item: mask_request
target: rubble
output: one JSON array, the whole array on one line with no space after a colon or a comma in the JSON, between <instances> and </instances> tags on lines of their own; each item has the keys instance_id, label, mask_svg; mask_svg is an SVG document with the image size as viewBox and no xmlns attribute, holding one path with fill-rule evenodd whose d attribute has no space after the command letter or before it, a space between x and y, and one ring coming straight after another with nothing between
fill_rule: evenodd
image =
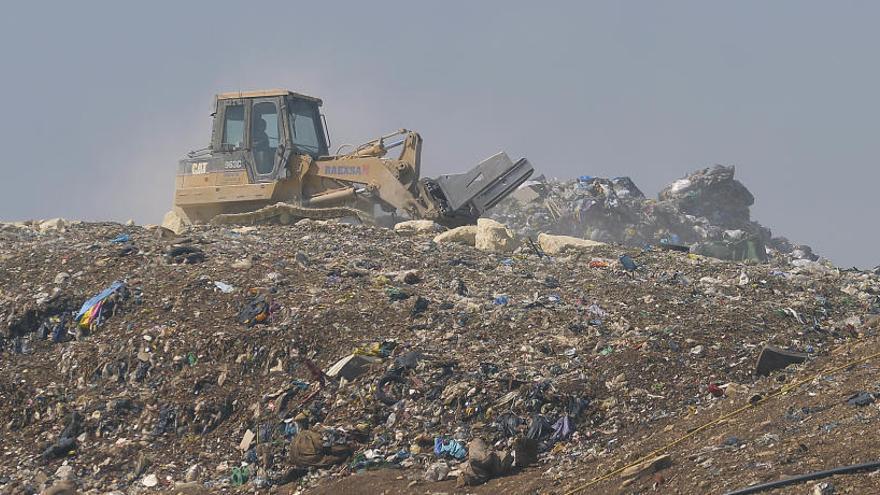
<instances>
[{"instance_id":1,"label":"rubble","mask_svg":"<svg viewBox=\"0 0 880 495\"><path fill-rule=\"evenodd\" d=\"M182 235L187 231L188 227L185 221L174 211L170 209L164 216L161 227L170 231L177 235Z\"/></svg>"},{"instance_id":2,"label":"rubble","mask_svg":"<svg viewBox=\"0 0 880 495\"><path fill-rule=\"evenodd\" d=\"M459 478L478 493L564 493L586 479L625 465L725 410L741 407L753 396L765 397L809 371L841 364L860 348L876 348L880 305L880 276L869 271L840 270L824 262L796 266L778 255L761 264L718 261L691 253L567 240L586 256L558 256L538 239L536 248L493 222L482 223L503 248L486 250L456 242L434 242L435 232L401 234L380 227L329 222L300 222L294 225L247 228L192 227L185 238L163 239L154 228L107 223L71 223L62 231L41 232L37 223L3 227L0 239L0 412L4 448L0 454L0 493L40 493L71 475L79 493L131 493L185 490L267 492L281 486L305 493L343 492L347 478L375 480L377 491L421 493L454 490ZM798 453L798 440L815 449L832 449L829 439L850 433L860 443L877 416L877 402L855 397L862 407L846 404L857 393L877 394L875 367L856 365L848 375L808 382L812 395L755 408L749 421L727 423L723 431L699 433L684 450L669 452L673 465L633 476L628 490L707 493L749 485L759 479L775 479L812 458ZM753 365L768 345L809 356L802 364L758 376ZM614 191L619 202L640 199L633 185L620 180L591 182ZM134 249L122 257L114 240L125 234ZM75 316L82 309L95 318L84 331ZM623 481L617 476L601 489L613 494ZM233 268L237 260L250 260L250 268Z\"/></svg>"},{"instance_id":3,"label":"rubble","mask_svg":"<svg viewBox=\"0 0 880 495\"><path fill-rule=\"evenodd\" d=\"M477 221L474 245L478 250L492 252L508 252L513 250L517 246L517 241L513 234L507 226L493 220L486 218L481 218Z\"/></svg>"},{"instance_id":4,"label":"rubble","mask_svg":"<svg viewBox=\"0 0 880 495\"><path fill-rule=\"evenodd\" d=\"M590 252L592 248L605 244L599 242L567 236L557 235L552 235L544 233L539 233L537 240L539 245L543 252L550 255L557 255L575 251L583 251Z\"/></svg>"},{"instance_id":5,"label":"rubble","mask_svg":"<svg viewBox=\"0 0 880 495\"><path fill-rule=\"evenodd\" d=\"M394 230L398 232L419 233L434 233L443 231L444 228L432 220L411 220L400 222L394 225Z\"/></svg>"},{"instance_id":6,"label":"rubble","mask_svg":"<svg viewBox=\"0 0 880 495\"><path fill-rule=\"evenodd\" d=\"M476 244L477 226L473 225L467 225L448 230L437 235L433 239L434 243L454 242L472 246Z\"/></svg>"}]
</instances>

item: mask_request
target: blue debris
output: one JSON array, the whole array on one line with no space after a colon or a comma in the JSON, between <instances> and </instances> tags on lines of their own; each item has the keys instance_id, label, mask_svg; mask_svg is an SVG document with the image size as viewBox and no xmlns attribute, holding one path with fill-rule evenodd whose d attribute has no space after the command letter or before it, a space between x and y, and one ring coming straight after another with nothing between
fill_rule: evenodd
<instances>
[{"instance_id":1,"label":"blue debris","mask_svg":"<svg viewBox=\"0 0 880 495\"><path fill-rule=\"evenodd\" d=\"M438 457L448 456L462 461L467 455L467 450L459 441L452 439L446 440L437 436L435 439L434 452Z\"/></svg>"},{"instance_id":2,"label":"blue debris","mask_svg":"<svg viewBox=\"0 0 880 495\"><path fill-rule=\"evenodd\" d=\"M67 333L67 329L65 324L63 322L56 324L52 330L52 341L55 343L59 343L65 340Z\"/></svg>"},{"instance_id":3,"label":"blue debris","mask_svg":"<svg viewBox=\"0 0 880 495\"><path fill-rule=\"evenodd\" d=\"M493 304L501 306L505 306L510 303L509 302L509 297L506 295L499 295L494 299Z\"/></svg>"},{"instance_id":4,"label":"blue debris","mask_svg":"<svg viewBox=\"0 0 880 495\"><path fill-rule=\"evenodd\" d=\"M111 243L116 244L121 244L126 243L131 241L131 239L130 235L126 233L122 233L110 241Z\"/></svg>"}]
</instances>

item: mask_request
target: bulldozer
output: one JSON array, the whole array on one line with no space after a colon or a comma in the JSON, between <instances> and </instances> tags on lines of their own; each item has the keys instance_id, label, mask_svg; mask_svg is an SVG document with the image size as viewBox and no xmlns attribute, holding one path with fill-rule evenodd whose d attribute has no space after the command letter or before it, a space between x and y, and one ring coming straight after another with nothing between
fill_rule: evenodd
<instances>
[{"instance_id":1,"label":"bulldozer","mask_svg":"<svg viewBox=\"0 0 880 495\"><path fill-rule=\"evenodd\" d=\"M416 132L400 129L359 145L341 145L332 154L330 138L320 99L287 90L256 91L220 93L215 96L210 146L189 153L179 161L172 211L166 214L164 225L176 224L180 228L194 224L289 224L304 218L319 219L354 217L365 223L392 223L404 219L428 219L449 227L471 223L528 179L534 170L527 159L512 160L503 152L491 156L466 173L420 178L422 137ZM388 158L388 152L399 147L397 158Z\"/></svg>"}]
</instances>

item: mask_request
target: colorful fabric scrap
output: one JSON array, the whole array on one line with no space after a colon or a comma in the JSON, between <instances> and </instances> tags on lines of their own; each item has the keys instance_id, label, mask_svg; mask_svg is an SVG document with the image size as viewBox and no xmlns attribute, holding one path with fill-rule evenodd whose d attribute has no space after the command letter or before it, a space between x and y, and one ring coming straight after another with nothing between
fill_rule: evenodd
<instances>
[{"instance_id":1,"label":"colorful fabric scrap","mask_svg":"<svg viewBox=\"0 0 880 495\"><path fill-rule=\"evenodd\" d=\"M106 302L109 298L125 289L125 283L121 281L117 281L84 303L77 315L75 320L80 328L85 329L92 329L101 323L102 312Z\"/></svg>"}]
</instances>

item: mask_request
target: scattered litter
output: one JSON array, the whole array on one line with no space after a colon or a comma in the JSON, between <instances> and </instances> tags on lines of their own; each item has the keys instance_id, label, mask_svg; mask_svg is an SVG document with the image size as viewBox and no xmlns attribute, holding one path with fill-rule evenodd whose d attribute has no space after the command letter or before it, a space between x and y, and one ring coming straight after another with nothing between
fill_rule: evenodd
<instances>
[{"instance_id":1,"label":"scattered litter","mask_svg":"<svg viewBox=\"0 0 880 495\"><path fill-rule=\"evenodd\" d=\"M233 286L225 282L221 281L215 281L213 285L223 293L230 293L234 291L235 289Z\"/></svg>"},{"instance_id":2,"label":"scattered litter","mask_svg":"<svg viewBox=\"0 0 880 495\"><path fill-rule=\"evenodd\" d=\"M808 356L807 354L784 350L773 346L766 346L759 355L755 369L755 373L760 376L766 376L775 371L783 369L792 364L799 364L805 362Z\"/></svg>"},{"instance_id":3,"label":"scattered litter","mask_svg":"<svg viewBox=\"0 0 880 495\"><path fill-rule=\"evenodd\" d=\"M123 258L116 255L118 224L83 224L27 235L37 227L0 227L0 286L0 377L0 414L4 419L5 478L20 484L57 472L90 477L91 489L108 492L156 476L155 490L169 490L184 480L214 490L264 491L287 483L304 490L342 491L333 484L353 472L374 469L420 483L454 479L468 486L489 481L488 491L516 490L502 477L534 462L537 482L563 494L598 468L628 465L659 442L744 405L746 419L695 434L693 448L671 450L668 468L650 463L605 481L594 493L620 491L620 483L634 484L625 491L667 493L718 489L719 476L748 484L741 466L748 465L764 479L775 479L790 471L791 462L835 448L841 438L861 449L876 405L872 366L860 366L787 389L807 374L836 366L875 347L880 274L794 264L771 247L769 264L724 262L662 246L693 245L713 236L715 222L685 220L688 228L700 226L713 232L683 234L671 227L630 248L617 244L587 243L562 255L548 254L540 242L509 244L501 254L458 243L434 243L435 232L402 234L375 226L306 221L286 226L267 225L236 235L226 228L197 225L172 242L143 227L127 227L138 248ZM573 202L602 199L581 214L547 221L585 226L598 211L619 211L638 194L625 182L588 178L556 212L571 211ZM716 233L728 246L751 238L755 232L730 227ZM619 258L624 252L636 266L631 272ZM786 400L763 400L783 388ZM249 269L233 268L237 260L248 260ZM678 196L675 205L698 201ZM50 479L33 494L59 480Z\"/></svg>"}]
</instances>

